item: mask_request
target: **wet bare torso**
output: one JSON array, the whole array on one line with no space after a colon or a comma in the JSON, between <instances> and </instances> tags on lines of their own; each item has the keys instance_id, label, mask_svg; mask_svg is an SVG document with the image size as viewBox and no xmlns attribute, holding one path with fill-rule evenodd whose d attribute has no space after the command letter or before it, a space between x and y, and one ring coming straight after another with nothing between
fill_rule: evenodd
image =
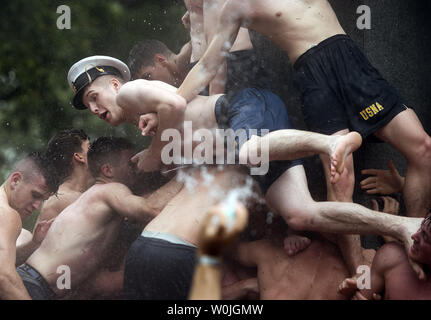
<instances>
[{"instance_id":1,"label":"wet bare torso","mask_svg":"<svg viewBox=\"0 0 431 320\"><path fill-rule=\"evenodd\" d=\"M123 221L122 217L114 213L101 199L101 191L110 184L96 184L88 190L58 216L52 225L45 239L39 248L29 258L27 262L41 273L44 278L59 297L68 294L67 290L57 289L57 278L64 273L57 273L57 268L62 265L69 266L71 273L71 287L75 288L98 268L112 246L116 240Z\"/></svg>"},{"instance_id":2,"label":"wet bare torso","mask_svg":"<svg viewBox=\"0 0 431 320\"><path fill-rule=\"evenodd\" d=\"M399 257L395 266L388 271L385 275L385 293L384 300L431 300L431 280L428 274L428 280L424 282L420 281L409 264L404 248L400 246L397 247Z\"/></svg>"},{"instance_id":3,"label":"wet bare torso","mask_svg":"<svg viewBox=\"0 0 431 320\"><path fill-rule=\"evenodd\" d=\"M261 299L300 300L327 300L344 299L344 297L337 292L338 285L349 275L340 255L337 249L332 245L313 238L311 245L304 251L292 257L287 256L281 244L277 246L273 244L262 247L263 253L258 262L258 277Z\"/></svg>"},{"instance_id":4,"label":"wet bare torso","mask_svg":"<svg viewBox=\"0 0 431 320\"><path fill-rule=\"evenodd\" d=\"M219 171L216 167L211 167L207 166L206 169L197 168L187 172L191 176L186 180L185 185L181 191L167 204L160 214L156 217L146 226L145 230L155 232L167 233L178 237L192 244L197 245L199 229L202 220L209 208L225 198L230 189L234 188L243 184L244 174L239 172L235 166L224 166L223 171ZM194 182L194 187L189 187L189 182ZM203 170L209 173L199 173Z\"/></svg>"},{"instance_id":5,"label":"wet bare torso","mask_svg":"<svg viewBox=\"0 0 431 320\"><path fill-rule=\"evenodd\" d=\"M236 2L240 5L235 6L242 16L247 18L245 26L266 36L281 48L286 51L292 64L296 61L298 57L313 46L330 37L337 34L346 34L338 21L335 13L327 0L274 0L270 1L266 0L228 0L231 2Z\"/></svg>"}]
</instances>

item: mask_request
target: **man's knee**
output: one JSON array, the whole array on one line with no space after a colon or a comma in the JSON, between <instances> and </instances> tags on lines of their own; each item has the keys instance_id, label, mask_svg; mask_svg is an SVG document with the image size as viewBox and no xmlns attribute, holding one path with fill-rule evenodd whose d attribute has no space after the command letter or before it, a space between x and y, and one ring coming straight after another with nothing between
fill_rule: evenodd
<instances>
[{"instance_id":1,"label":"man's knee","mask_svg":"<svg viewBox=\"0 0 431 320\"><path fill-rule=\"evenodd\" d=\"M424 132L419 139L418 144L417 142L417 147L412 150L414 152L413 157L410 158L414 161L419 161L426 164L426 165L431 166L431 138Z\"/></svg>"}]
</instances>

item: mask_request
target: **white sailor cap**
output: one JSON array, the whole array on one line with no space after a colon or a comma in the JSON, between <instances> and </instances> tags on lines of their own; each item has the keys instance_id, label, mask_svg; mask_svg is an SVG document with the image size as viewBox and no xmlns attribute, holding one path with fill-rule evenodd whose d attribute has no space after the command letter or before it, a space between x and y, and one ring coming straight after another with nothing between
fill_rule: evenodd
<instances>
[{"instance_id":1,"label":"white sailor cap","mask_svg":"<svg viewBox=\"0 0 431 320\"><path fill-rule=\"evenodd\" d=\"M69 85L75 93L72 103L76 109L83 110L87 107L82 103L82 95L86 86L92 83L97 78L104 75L113 75L118 76L128 82L131 78L130 71L127 65L118 59L107 56L92 56L83 59L74 64L69 70L67 78Z\"/></svg>"}]
</instances>

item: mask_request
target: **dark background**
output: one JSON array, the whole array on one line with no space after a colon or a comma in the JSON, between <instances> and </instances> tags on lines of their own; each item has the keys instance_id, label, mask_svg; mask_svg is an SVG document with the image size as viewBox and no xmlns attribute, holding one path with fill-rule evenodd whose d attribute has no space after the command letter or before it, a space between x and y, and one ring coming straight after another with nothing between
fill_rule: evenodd
<instances>
[{"instance_id":1,"label":"dark background","mask_svg":"<svg viewBox=\"0 0 431 320\"><path fill-rule=\"evenodd\" d=\"M179 19L185 12L184 2L176 0L152 1L125 0L85 1L29 1L19 0L3 2L0 14L0 176L5 178L13 162L25 152L36 149L42 149L51 136L61 129L73 127L83 128L93 138L103 135L112 134L129 137L141 147L149 143L133 127L126 125L112 128L87 112L79 112L73 109L70 103L72 93L66 82L67 71L72 64L83 57L97 54L110 55L126 61L128 52L134 43L144 38L152 38L162 40L175 52L189 39ZM431 129L431 117L428 93L431 89L429 52L431 48L430 18L431 0L330 0L332 5L344 29L367 55L372 63L408 102L409 107L414 108L428 133ZM253 32L253 41L257 49L262 55L271 74L270 81L287 104L290 115L298 128L305 129L301 114L299 97L292 84L290 67L287 57L268 40ZM405 161L397 151L384 143L367 143L355 154L356 178L358 183L361 179L360 170L366 168L386 168L388 159L393 159L401 174L405 173ZM306 169L312 194L316 200L325 200L326 189L319 159L314 157L306 160ZM71 8L72 28L68 30L57 30L56 23L58 16L55 9L63 3ZM363 3L371 8L371 30L360 30L355 26L359 15L355 11ZM356 186L354 197L356 202L370 206L370 199Z\"/></svg>"}]
</instances>

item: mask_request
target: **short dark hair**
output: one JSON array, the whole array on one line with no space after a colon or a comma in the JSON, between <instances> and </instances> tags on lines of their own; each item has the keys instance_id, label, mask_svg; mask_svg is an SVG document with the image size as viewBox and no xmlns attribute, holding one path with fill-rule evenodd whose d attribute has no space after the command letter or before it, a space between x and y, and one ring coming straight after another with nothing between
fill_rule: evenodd
<instances>
[{"instance_id":1,"label":"short dark hair","mask_svg":"<svg viewBox=\"0 0 431 320\"><path fill-rule=\"evenodd\" d=\"M132 79L136 78L140 70L144 66L154 66L154 56L158 53L168 56L172 54L172 51L162 42L157 40L151 39L146 39L134 45L130 52L129 51L128 65L131 72Z\"/></svg>"},{"instance_id":2,"label":"short dark hair","mask_svg":"<svg viewBox=\"0 0 431 320\"><path fill-rule=\"evenodd\" d=\"M100 175L100 169L103 164L110 163L116 165L120 159L121 155L121 151L128 150L135 150L135 145L126 139L119 137L101 137L94 141L90 146L87 158L88 158L88 164L90 172L95 179Z\"/></svg>"},{"instance_id":3,"label":"short dark hair","mask_svg":"<svg viewBox=\"0 0 431 320\"><path fill-rule=\"evenodd\" d=\"M31 152L25 157L16 164L13 171L16 172L21 172L23 175L23 179L26 180L30 178L30 176L39 173L44 177L46 186L48 190L52 193L56 193L60 184L60 180L58 175L53 164L50 159L46 157L46 155L39 152Z\"/></svg>"},{"instance_id":4,"label":"short dark hair","mask_svg":"<svg viewBox=\"0 0 431 320\"><path fill-rule=\"evenodd\" d=\"M73 170L72 161L74 153L82 151L82 143L90 139L83 130L79 129L66 129L59 132L53 137L49 140L46 152L46 157L50 159L58 174L61 182L64 182L65 179L69 177Z\"/></svg>"}]
</instances>

